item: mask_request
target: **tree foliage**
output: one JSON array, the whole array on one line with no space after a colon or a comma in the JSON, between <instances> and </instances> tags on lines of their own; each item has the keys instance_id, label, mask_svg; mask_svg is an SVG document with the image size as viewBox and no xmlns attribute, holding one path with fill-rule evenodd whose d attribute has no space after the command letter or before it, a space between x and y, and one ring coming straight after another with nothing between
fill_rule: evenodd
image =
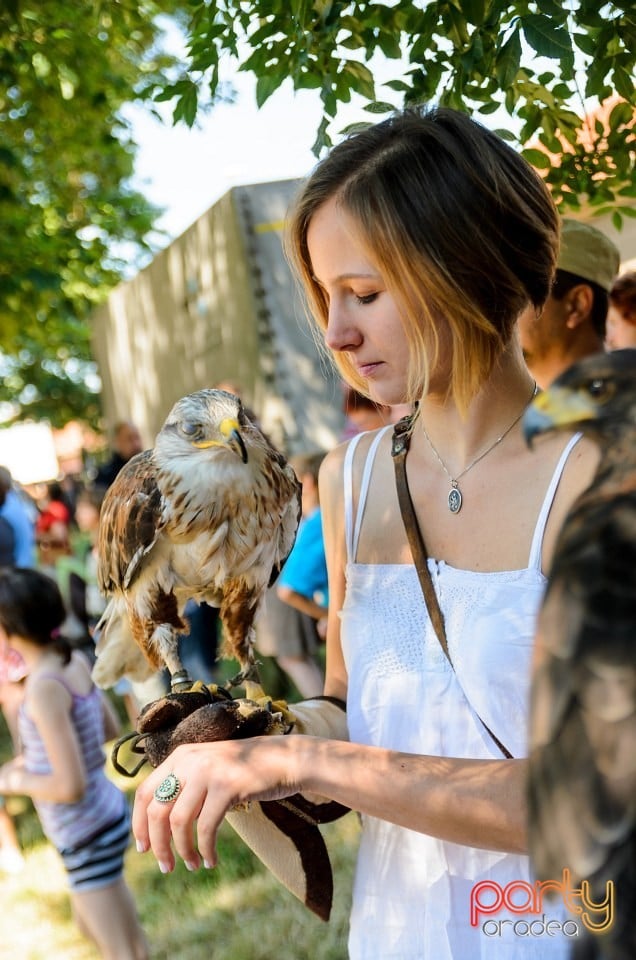
<instances>
[{"instance_id":1,"label":"tree foliage","mask_svg":"<svg viewBox=\"0 0 636 960\"><path fill-rule=\"evenodd\" d=\"M167 2L98 2L5 0L0 17L0 320L0 399L20 417L48 418L56 426L77 415L95 424L99 414L98 384L91 389L91 359L87 314L120 277L124 260L115 253L125 249L128 257L140 249L157 213L130 185L135 147L121 112L122 104L152 95L158 82L164 82L173 62L159 52L156 15L175 6Z\"/></svg>"},{"instance_id":2,"label":"tree foliage","mask_svg":"<svg viewBox=\"0 0 636 960\"><path fill-rule=\"evenodd\" d=\"M188 5L189 64L177 81L164 90L163 99L176 98L175 117L193 123L201 97L215 99L219 90L219 66L222 58L234 57L240 70L252 72L257 78L256 96L260 106L289 77L295 89L319 89L324 111L314 149L317 154L330 143L329 129L340 105L359 93L371 114L382 114L403 104L433 101L469 111L484 119L502 107L515 122L516 135L505 129L499 132L524 147L525 156L543 172L558 205L575 209L583 202L614 211L617 226L623 214L634 214L629 205L634 196L634 66L636 54L636 22L633 0L566 0L313 0L192 0ZM371 62L378 53L396 64L394 74L379 97ZM613 97L620 99L603 120L586 120L590 102L603 103Z\"/></svg>"},{"instance_id":3,"label":"tree foliage","mask_svg":"<svg viewBox=\"0 0 636 960\"><path fill-rule=\"evenodd\" d=\"M502 130L544 174L558 204L566 210L587 202L600 211L613 210L616 223L634 212L634 67L636 35L633 0L432 0L94 0L88 4L74 0L4 0L0 13L0 402L18 417L47 417L56 425L78 416L95 423L99 415L98 386L91 383L89 312L120 278L126 261L142 248L157 212L130 185L136 148L121 109L133 100L174 100L174 118L192 125L201 106L227 97L227 63L255 75L257 103L263 104L283 82L319 91L324 110L314 146L317 154L328 145L339 105L361 95L372 120L405 103L434 101L469 110L486 120L501 107L515 133ZM181 66L162 52L159 13L179 18L188 40L188 56ZM395 71L381 87L373 75L379 56ZM604 103L616 98L599 118L585 119L590 103Z\"/></svg>"}]
</instances>

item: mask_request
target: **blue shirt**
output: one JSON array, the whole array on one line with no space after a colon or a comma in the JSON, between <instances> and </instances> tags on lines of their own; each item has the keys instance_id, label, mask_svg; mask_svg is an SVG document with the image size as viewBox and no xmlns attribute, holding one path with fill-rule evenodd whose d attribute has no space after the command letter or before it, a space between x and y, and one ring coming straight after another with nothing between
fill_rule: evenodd
<instances>
[{"instance_id":1,"label":"blue shirt","mask_svg":"<svg viewBox=\"0 0 636 960\"><path fill-rule=\"evenodd\" d=\"M14 551L15 565L21 567L33 567L35 563L35 524L29 513L27 506L23 502L18 493L12 489L7 492L5 502L0 509L0 514L12 527L15 540Z\"/></svg>"},{"instance_id":2,"label":"blue shirt","mask_svg":"<svg viewBox=\"0 0 636 960\"><path fill-rule=\"evenodd\" d=\"M277 586L284 586L322 605L327 606L328 580L320 510L318 507L310 516L302 520L299 529L295 543L282 571Z\"/></svg>"}]
</instances>

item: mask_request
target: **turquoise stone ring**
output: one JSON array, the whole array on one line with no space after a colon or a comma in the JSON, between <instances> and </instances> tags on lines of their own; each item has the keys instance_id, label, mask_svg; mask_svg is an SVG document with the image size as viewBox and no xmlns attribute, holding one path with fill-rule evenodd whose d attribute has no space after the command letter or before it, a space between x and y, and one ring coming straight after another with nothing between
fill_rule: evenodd
<instances>
[{"instance_id":1,"label":"turquoise stone ring","mask_svg":"<svg viewBox=\"0 0 636 960\"><path fill-rule=\"evenodd\" d=\"M180 782L174 774L169 774L158 786L154 792L154 796L157 801L164 803L173 802L179 794L181 787Z\"/></svg>"}]
</instances>

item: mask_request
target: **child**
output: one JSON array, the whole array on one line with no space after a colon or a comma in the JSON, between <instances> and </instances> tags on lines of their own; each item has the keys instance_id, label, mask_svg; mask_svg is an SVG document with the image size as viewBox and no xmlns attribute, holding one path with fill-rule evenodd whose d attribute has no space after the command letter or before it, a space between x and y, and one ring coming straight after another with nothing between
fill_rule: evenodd
<instances>
[{"instance_id":1,"label":"child","mask_svg":"<svg viewBox=\"0 0 636 960\"><path fill-rule=\"evenodd\" d=\"M21 699L25 665L21 657L4 643L0 643L0 706L14 745L17 743L17 728L15 720ZM0 873L18 873L23 869L24 860L20 847L15 825L11 816L6 807L4 797L0 794Z\"/></svg>"},{"instance_id":2,"label":"child","mask_svg":"<svg viewBox=\"0 0 636 960\"><path fill-rule=\"evenodd\" d=\"M103 746L105 735L102 697L92 682L88 661L79 651L73 651L59 630L67 615L60 592L52 579L38 571L22 568L0 569L0 643L7 643L23 657L27 672L24 701L19 712L19 732L23 753L0 768L0 795L23 794L32 798L44 832L61 854L68 875L74 916L81 931L95 943L104 960L145 960L149 955L132 897L123 877L123 856L129 840L129 811L125 795L105 776Z\"/></svg>"}]
</instances>

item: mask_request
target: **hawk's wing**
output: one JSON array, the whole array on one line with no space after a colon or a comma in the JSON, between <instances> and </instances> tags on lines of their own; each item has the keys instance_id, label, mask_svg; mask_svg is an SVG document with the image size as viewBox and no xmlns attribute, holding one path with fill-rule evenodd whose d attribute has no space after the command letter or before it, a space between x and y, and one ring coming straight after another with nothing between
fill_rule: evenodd
<instances>
[{"instance_id":1,"label":"hawk's wing","mask_svg":"<svg viewBox=\"0 0 636 960\"><path fill-rule=\"evenodd\" d=\"M559 876L564 866L569 866L577 879L592 876L610 856L612 848L627 842L635 827L634 799L623 794L626 786L636 787L636 675L633 571L636 567L636 495L611 502L595 500L590 492L568 519L557 546L554 565L539 622L533 683L530 737L532 847L535 864L541 877Z\"/></svg>"},{"instance_id":2,"label":"hawk's wing","mask_svg":"<svg viewBox=\"0 0 636 960\"><path fill-rule=\"evenodd\" d=\"M133 457L121 470L107 492L101 509L98 544L98 585L103 593L110 594L118 590L126 590L133 582L140 570L141 561L153 547L164 524L162 517L163 498L156 481L156 470L153 459L153 451L147 450Z\"/></svg>"},{"instance_id":3,"label":"hawk's wing","mask_svg":"<svg viewBox=\"0 0 636 960\"><path fill-rule=\"evenodd\" d=\"M636 666L636 351L620 351L587 358L567 370L534 404L534 413L525 421L528 438L551 429L580 428L600 445L601 459L592 483L573 505L559 533L538 624L531 698L528 793L528 839L531 861L540 880L560 881L566 867L576 888L584 890L589 902L609 908L602 917L600 907L591 920L595 928L582 926L576 956L588 960L633 960L636 952Z\"/></svg>"},{"instance_id":4,"label":"hawk's wing","mask_svg":"<svg viewBox=\"0 0 636 960\"><path fill-rule=\"evenodd\" d=\"M285 480L289 483L292 492L295 491L295 495L290 498L281 518L279 529L279 561L275 563L272 569L268 586L271 587L277 579L294 545L302 513L301 486L292 467L275 448L271 446L271 458L277 465L282 472Z\"/></svg>"},{"instance_id":5,"label":"hawk's wing","mask_svg":"<svg viewBox=\"0 0 636 960\"><path fill-rule=\"evenodd\" d=\"M586 880L592 901L599 904L612 895L611 929L588 945L586 957L622 960L636 956L636 927L633 920L636 901L636 620L634 572L636 568L636 498L633 494L622 502L589 504L571 516L558 549L557 561L540 619L532 691L529 770L529 843L533 864L540 880L561 879L564 867L569 868L576 887Z\"/></svg>"}]
</instances>

